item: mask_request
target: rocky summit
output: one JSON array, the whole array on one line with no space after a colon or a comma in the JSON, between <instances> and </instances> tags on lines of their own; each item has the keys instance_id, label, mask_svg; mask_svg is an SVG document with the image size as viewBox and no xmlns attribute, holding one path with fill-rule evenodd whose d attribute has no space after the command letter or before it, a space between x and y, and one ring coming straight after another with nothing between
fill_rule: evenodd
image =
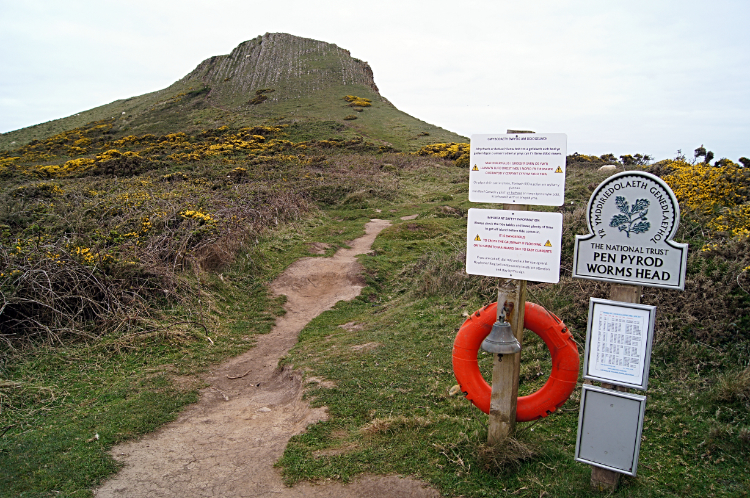
<instances>
[{"instance_id":1,"label":"rocky summit","mask_svg":"<svg viewBox=\"0 0 750 498\"><path fill-rule=\"evenodd\" d=\"M252 101L260 90L273 91L266 96L272 102L304 98L324 89L343 87L351 87L351 93L361 92L362 86L380 96L374 80L373 72L368 63L352 57L349 51L325 42L279 33L270 33L239 44L229 55L211 57L204 61L178 83L190 85L200 84L211 88L208 99L212 103L236 106L237 109L246 109L253 105Z\"/></svg>"}]
</instances>

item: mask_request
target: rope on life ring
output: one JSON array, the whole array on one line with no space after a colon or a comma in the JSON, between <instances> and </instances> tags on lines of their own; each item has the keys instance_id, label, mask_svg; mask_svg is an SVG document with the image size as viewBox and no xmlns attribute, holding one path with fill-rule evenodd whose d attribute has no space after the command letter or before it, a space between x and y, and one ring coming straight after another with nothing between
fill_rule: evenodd
<instances>
[{"instance_id":1,"label":"rope on life ring","mask_svg":"<svg viewBox=\"0 0 750 498\"><path fill-rule=\"evenodd\" d=\"M580 365L578 349L571 333L560 319L540 305L527 302L525 306L525 314L524 327L542 338L550 351L552 359L552 370L548 379L542 388L532 394L517 398L517 422L525 422L532 421L547 416L565 403L576 387ZM453 350L453 369L461 389L477 408L489 414L490 409L491 387L483 378L478 366L477 355L482 342L489 334L496 319L497 303L492 303L471 315L460 328L455 340Z\"/></svg>"}]
</instances>

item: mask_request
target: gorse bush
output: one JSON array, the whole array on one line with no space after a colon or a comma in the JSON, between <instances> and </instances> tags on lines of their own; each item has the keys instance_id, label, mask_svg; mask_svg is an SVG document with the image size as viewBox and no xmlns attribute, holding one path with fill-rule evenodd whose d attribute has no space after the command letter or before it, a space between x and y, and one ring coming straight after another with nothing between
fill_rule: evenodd
<instances>
[{"instance_id":1,"label":"gorse bush","mask_svg":"<svg viewBox=\"0 0 750 498\"><path fill-rule=\"evenodd\" d=\"M692 164L682 161L666 161L661 164L666 173L662 175L664 179L670 186L679 200L682 207L691 210L711 214L719 208L735 206L745 201L750 193L750 172L734 164L722 167L711 166L704 163Z\"/></svg>"},{"instance_id":2,"label":"gorse bush","mask_svg":"<svg viewBox=\"0 0 750 498\"><path fill-rule=\"evenodd\" d=\"M351 95L347 95L342 99L348 102L350 107L369 107L372 105L371 100L366 98Z\"/></svg>"},{"instance_id":3,"label":"gorse bush","mask_svg":"<svg viewBox=\"0 0 750 498\"><path fill-rule=\"evenodd\" d=\"M688 216L705 218L712 230L729 235L747 235L750 231L750 219L746 203L750 197L750 171L735 164L716 167L705 163L690 164L684 161L665 161L660 166L663 178L671 187L678 199L682 208Z\"/></svg>"},{"instance_id":4,"label":"gorse bush","mask_svg":"<svg viewBox=\"0 0 750 498\"><path fill-rule=\"evenodd\" d=\"M106 259L88 249L78 247L73 251L59 244L45 244L22 250L18 245L10 251L4 246L0 246L0 265L4 270L0 275L0 296L4 300L0 320L0 338L8 345L12 345L19 338L32 339L40 337L44 340L53 343L61 343L72 336L94 337L113 323L108 322L119 319L127 313L126 307L134 314L143 303L133 298L138 294L131 281L126 285L131 294L126 295L125 289L113 282L113 272L106 272Z\"/></svg>"},{"instance_id":5,"label":"gorse bush","mask_svg":"<svg viewBox=\"0 0 750 498\"><path fill-rule=\"evenodd\" d=\"M470 152L470 144L464 143L437 143L436 144L426 145L413 154L420 156L433 156L445 159L450 159L455 161L455 165L461 167L469 166Z\"/></svg>"}]
</instances>

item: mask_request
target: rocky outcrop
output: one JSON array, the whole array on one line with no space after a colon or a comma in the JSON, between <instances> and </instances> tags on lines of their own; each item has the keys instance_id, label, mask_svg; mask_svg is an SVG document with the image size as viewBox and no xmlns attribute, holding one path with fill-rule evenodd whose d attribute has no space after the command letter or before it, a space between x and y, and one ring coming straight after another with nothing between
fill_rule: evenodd
<instances>
[{"instance_id":1,"label":"rocky outcrop","mask_svg":"<svg viewBox=\"0 0 750 498\"><path fill-rule=\"evenodd\" d=\"M234 106L244 106L262 92L269 100L286 100L308 95L316 91L336 86L360 85L367 87L379 95L370 66L365 62L351 57L350 52L333 44L282 33L268 33L238 45L229 55L211 57L200 64L180 82L187 83L200 83L211 88L210 100L218 104Z\"/></svg>"}]
</instances>

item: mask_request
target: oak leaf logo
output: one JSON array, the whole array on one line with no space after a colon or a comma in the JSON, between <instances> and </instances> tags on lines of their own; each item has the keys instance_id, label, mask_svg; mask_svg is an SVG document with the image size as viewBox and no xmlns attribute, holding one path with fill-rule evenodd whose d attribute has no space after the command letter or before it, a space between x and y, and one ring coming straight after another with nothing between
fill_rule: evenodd
<instances>
[{"instance_id":1,"label":"oak leaf logo","mask_svg":"<svg viewBox=\"0 0 750 498\"><path fill-rule=\"evenodd\" d=\"M631 233L639 234L648 231L650 227L650 223L646 217L650 203L649 199L637 199L631 208L624 196L617 196L615 200L616 205L621 214L616 214L612 217L609 226L618 228L619 231L625 231L629 239Z\"/></svg>"}]
</instances>

